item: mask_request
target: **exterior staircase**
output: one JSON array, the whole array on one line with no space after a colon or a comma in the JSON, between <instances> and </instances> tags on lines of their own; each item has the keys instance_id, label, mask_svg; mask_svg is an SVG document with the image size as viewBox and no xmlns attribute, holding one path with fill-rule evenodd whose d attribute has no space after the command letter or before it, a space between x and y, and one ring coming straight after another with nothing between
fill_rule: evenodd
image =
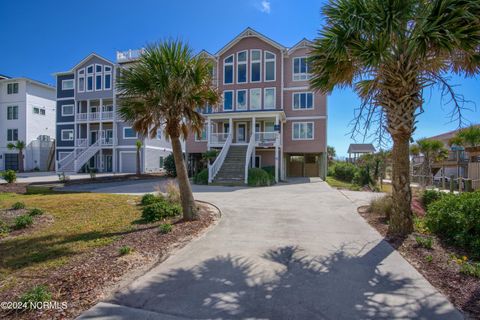
<instances>
[{"instance_id":1,"label":"exterior staircase","mask_svg":"<svg viewBox=\"0 0 480 320\"><path fill-rule=\"evenodd\" d=\"M231 145L220 169L216 175L213 181L214 184L240 185L244 185L245 173L245 165L247 149L247 146L239 146Z\"/></svg>"},{"instance_id":2,"label":"exterior staircase","mask_svg":"<svg viewBox=\"0 0 480 320\"><path fill-rule=\"evenodd\" d=\"M75 157L75 150L70 154L58 162L58 166L57 171L62 172L78 172L87 161L92 157L100 150L101 146L101 139L98 139L96 142L86 148L78 149L77 155Z\"/></svg>"}]
</instances>

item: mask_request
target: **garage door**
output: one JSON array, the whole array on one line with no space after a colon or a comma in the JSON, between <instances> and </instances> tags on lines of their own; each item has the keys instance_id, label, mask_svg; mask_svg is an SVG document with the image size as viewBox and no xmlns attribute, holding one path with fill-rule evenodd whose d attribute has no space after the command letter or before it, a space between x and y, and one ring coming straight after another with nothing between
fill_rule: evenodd
<instances>
[{"instance_id":1,"label":"garage door","mask_svg":"<svg viewBox=\"0 0 480 320\"><path fill-rule=\"evenodd\" d=\"M5 154L5 170L13 170L18 171L18 154Z\"/></svg>"},{"instance_id":2,"label":"garage door","mask_svg":"<svg viewBox=\"0 0 480 320\"><path fill-rule=\"evenodd\" d=\"M121 152L120 155L120 171L126 173L135 173L136 171L136 152Z\"/></svg>"}]
</instances>

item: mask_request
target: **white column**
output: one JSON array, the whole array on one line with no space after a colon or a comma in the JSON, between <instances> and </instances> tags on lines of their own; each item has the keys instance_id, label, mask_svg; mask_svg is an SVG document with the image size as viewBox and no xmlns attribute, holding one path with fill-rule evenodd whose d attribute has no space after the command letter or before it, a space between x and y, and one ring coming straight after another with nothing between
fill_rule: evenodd
<instances>
[{"instance_id":1,"label":"white column","mask_svg":"<svg viewBox=\"0 0 480 320\"><path fill-rule=\"evenodd\" d=\"M210 150L210 144L211 128L211 121L210 117L207 117L207 150Z\"/></svg>"},{"instance_id":2,"label":"white column","mask_svg":"<svg viewBox=\"0 0 480 320\"><path fill-rule=\"evenodd\" d=\"M275 180L278 184L279 178L279 169L278 171L279 165L279 147L278 138L277 141L275 143ZM278 126L279 124L279 118L278 113L275 118L275 126Z\"/></svg>"},{"instance_id":3,"label":"white column","mask_svg":"<svg viewBox=\"0 0 480 320\"><path fill-rule=\"evenodd\" d=\"M233 124L233 119L231 118L229 118L229 133L232 133L232 136L234 131Z\"/></svg>"},{"instance_id":4,"label":"white column","mask_svg":"<svg viewBox=\"0 0 480 320\"><path fill-rule=\"evenodd\" d=\"M90 116L89 118L90 110L90 100L87 100L87 133L86 131L87 146L89 146L90 142Z\"/></svg>"},{"instance_id":5,"label":"white column","mask_svg":"<svg viewBox=\"0 0 480 320\"><path fill-rule=\"evenodd\" d=\"M280 151L280 179L282 180L286 180L285 177L285 164L283 144L283 135L284 125L282 121L280 124L280 146L281 144Z\"/></svg>"},{"instance_id":6,"label":"white column","mask_svg":"<svg viewBox=\"0 0 480 320\"><path fill-rule=\"evenodd\" d=\"M252 130L251 130L254 141L256 138L256 118L257 117L253 116L252 121ZM254 144L254 147L252 153L251 164L252 162L252 167L255 167L255 163L256 149L256 144Z\"/></svg>"}]
</instances>

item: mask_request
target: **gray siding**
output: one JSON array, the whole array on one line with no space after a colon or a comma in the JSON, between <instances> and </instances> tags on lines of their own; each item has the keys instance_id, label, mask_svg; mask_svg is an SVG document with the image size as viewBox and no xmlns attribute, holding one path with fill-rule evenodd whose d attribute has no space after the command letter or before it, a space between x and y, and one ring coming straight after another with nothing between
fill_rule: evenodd
<instances>
[{"instance_id":1,"label":"gray siding","mask_svg":"<svg viewBox=\"0 0 480 320\"><path fill-rule=\"evenodd\" d=\"M95 70L95 64L99 64L103 66L107 65L108 66L112 67L112 82L111 89L107 90L95 91L95 76L93 82L93 91L89 92L83 92L81 93L77 91L76 96L77 100L93 99L108 98L112 98L113 96L114 81L113 80L114 73L114 69L113 71L114 65L110 62L103 59L99 59L98 57L92 56L92 57L80 65L75 69L75 74L80 69L85 68L90 65L93 65ZM85 83L87 82L85 79ZM103 82L103 77L102 80Z\"/></svg>"},{"instance_id":2,"label":"gray siding","mask_svg":"<svg viewBox=\"0 0 480 320\"><path fill-rule=\"evenodd\" d=\"M160 157L166 158L170 153L169 151L165 151L156 149L152 149L148 147L144 149L145 157L145 171L148 172L157 172L161 170L160 165Z\"/></svg>"},{"instance_id":3,"label":"gray siding","mask_svg":"<svg viewBox=\"0 0 480 320\"><path fill-rule=\"evenodd\" d=\"M126 145L131 146L135 146L136 141L138 140L142 140L142 139L139 135L138 139L124 139L123 136L123 128L132 126L127 123L123 122L118 122L117 127L117 133L118 141L118 145L122 145L124 146Z\"/></svg>"},{"instance_id":4,"label":"gray siding","mask_svg":"<svg viewBox=\"0 0 480 320\"><path fill-rule=\"evenodd\" d=\"M75 102L73 99L69 100L58 100L57 103L56 114L57 112L57 123L66 122L74 122L74 115L70 116L62 116L62 106L65 105L74 105L75 107Z\"/></svg>"},{"instance_id":5,"label":"gray siding","mask_svg":"<svg viewBox=\"0 0 480 320\"><path fill-rule=\"evenodd\" d=\"M64 75L58 75L57 77L57 81L56 85L57 89L57 98L65 98L74 97L74 90L62 90L62 80L74 79L74 74L68 74Z\"/></svg>"},{"instance_id":6,"label":"gray siding","mask_svg":"<svg viewBox=\"0 0 480 320\"><path fill-rule=\"evenodd\" d=\"M58 147L73 147L74 145L74 140L72 141L65 141L61 140L61 134L62 130L69 129L74 129L74 125L73 124L70 124L66 125L57 125L57 130L56 134L57 144Z\"/></svg>"}]
</instances>

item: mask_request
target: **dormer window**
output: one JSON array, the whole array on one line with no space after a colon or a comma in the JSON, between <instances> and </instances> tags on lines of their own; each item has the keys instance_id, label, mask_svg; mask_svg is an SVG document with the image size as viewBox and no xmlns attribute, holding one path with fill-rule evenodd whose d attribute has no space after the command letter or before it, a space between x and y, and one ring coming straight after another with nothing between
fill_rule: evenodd
<instances>
[{"instance_id":1,"label":"dormer window","mask_svg":"<svg viewBox=\"0 0 480 320\"><path fill-rule=\"evenodd\" d=\"M232 84L233 82L233 62L234 60L233 55L232 55L224 59L224 84Z\"/></svg>"},{"instance_id":2,"label":"dormer window","mask_svg":"<svg viewBox=\"0 0 480 320\"><path fill-rule=\"evenodd\" d=\"M93 65L91 65L87 67L87 92L93 91Z\"/></svg>"},{"instance_id":3,"label":"dormer window","mask_svg":"<svg viewBox=\"0 0 480 320\"><path fill-rule=\"evenodd\" d=\"M275 65L276 55L270 52L266 51L265 52L264 62L265 66L265 81L275 81Z\"/></svg>"},{"instance_id":4,"label":"dormer window","mask_svg":"<svg viewBox=\"0 0 480 320\"><path fill-rule=\"evenodd\" d=\"M103 76L102 71L103 68L102 65L96 65L95 68L96 73L95 74L95 91L99 91L102 90L102 80Z\"/></svg>"},{"instance_id":5,"label":"dormer window","mask_svg":"<svg viewBox=\"0 0 480 320\"><path fill-rule=\"evenodd\" d=\"M247 51L244 51L237 53L237 83L246 83L247 81Z\"/></svg>"},{"instance_id":6,"label":"dormer window","mask_svg":"<svg viewBox=\"0 0 480 320\"><path fill-rule=\"evenodd\" d=\"M310 67L308 63L307 57L297 57L293 59L293 80L296 81L300 81L309 80L310 78Z\"/></svg>"},{"instance_id":7,"label":"dormer window","mask_svg":"<svg viewBox=\"0 0 480 320\"><path fill-rule=\"evenodd\" d=\"M251 61L250 74L251 78L250 81L253 82L260 82L261 80L261 50L252 50L251 53Z\"/></svg>"},{"instance_id":8,"label":"dormer window","mask_svg":"<svg viewBox=\"0 0 480 320\"><path fill-rule=\"evenodd\" d=\"M104 66L104 88L105 90L109 90L111 89L112 75L112 68L109 66Z\"/></svg>"}]
</instances>

